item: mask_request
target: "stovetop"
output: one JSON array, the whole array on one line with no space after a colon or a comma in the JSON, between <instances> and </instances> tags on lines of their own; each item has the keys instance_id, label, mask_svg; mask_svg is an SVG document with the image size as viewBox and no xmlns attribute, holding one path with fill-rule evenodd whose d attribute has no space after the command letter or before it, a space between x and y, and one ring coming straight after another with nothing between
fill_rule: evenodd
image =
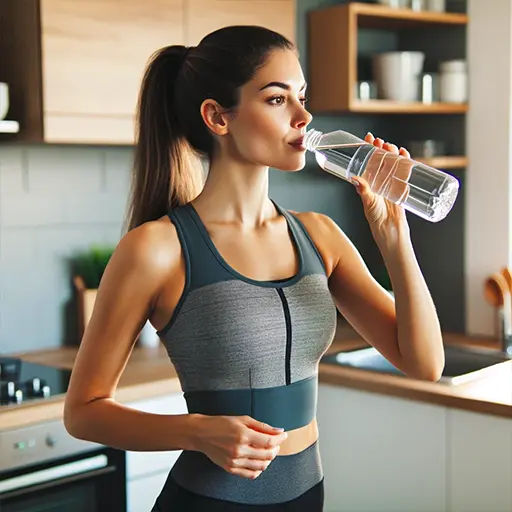
<instances>
[{"instance_id":1,"label":"stovetop","mask_svg":"<svg viewBox=\"0 0 512 512\"><path fill-rule=\"evenodd\" d=\"M21 359L6 357L0 357L0 406L12 405L46 399L52 396L65 393L68 387L71 371L23 361Z\"/></svg>"}]
</instances>

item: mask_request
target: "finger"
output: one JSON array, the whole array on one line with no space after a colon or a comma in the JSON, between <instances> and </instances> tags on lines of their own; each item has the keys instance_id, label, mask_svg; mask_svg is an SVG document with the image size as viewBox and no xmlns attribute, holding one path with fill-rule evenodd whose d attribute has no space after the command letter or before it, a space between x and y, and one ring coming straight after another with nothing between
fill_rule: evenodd
<instances>
[{"instance_id":1,"label":"finger","mask_svg":"<svg viewBox=\"0 0 512 512\"><path fill-rule=\"evenodd\" d=\"M264 434L254 431L249 431L249 438L247 444L256 448L261 449L271 449L279 445L287 438L287 434L285 432L281 434L268 436L268 434Z\"/></svg>"},{"instance_id":2,"label":"finger","mask_svg":"<svg viewBox=\"0 0 512 512\"><path fill-rule=\"evenodd\" d=\"M251 446L246 446L241 449L241 457L245 458L256 459L264 461L270 461L274 459L278 454L280 450L280 445L268 449L258 448Z\"/></svg>"},{"instance_id":3,"label":"finger","mask_svg":"<svg viewBox=\"0 0 512 512\"><path fill-rule=\"evenodd\" d=\"M393 144L389 143L385 143L382 148L395 154L399 154L399 151L397 146Z\"/></svg>"},{"instance_id":4,"label":"finger","mask_svg":"<svg viewBox=\"0 0 512 512\"><path fill-rule=\"evenodd\" d=\"M257 471L261 472L266 470L271 461L255 459L247 458L242 458L240 459L236 459L232 461L231 466L234 469L240 469L244 470Z\"/></svg>"},{"instance_id":5,"label":"finger","mask_svg":"<svg viewBox=\"0 0 512 512\"><path fill-rule=\"evenodd\" d=\"M245 478L253 480L260 476L261 475L261 471L254 471L238 468L234 468L236 469L229 470L227 471L231 474Z\"/></svg>"},{"instance_id":6,"label":"finger","mask_svg":"<svg viewBox=\"0 0 512 512\"><path fill-rule=\"evenodd\" d=\"M355 186L358 193L361 197L364 205L371 204L374 198L374 194L365 180L359 177L355 177L351 179Z\"/></svg>"},{"instance_id":7,"label":"finger","mask_svg":"<svg viewBox=\"0 0 512 512\"><path fill-rule=\"evenodd\" d=\"M255 419L250 416L245 416L243 420L246 426L247 426L253 430L264 433L275 435L282 433L284 429L278 427L274 427L263 422L259 421Z\"/></svg>"},{"instance_id":8,"label":"finger","mask_svg":"<svg viewBox=\"0 0 512 512\"><path fill-rule=\"evenodd\" d=\"M399 151L399 154L402 156L406 156L404 157L410 158L410 154L409 151L402 147L401 147Z\"/></svg>"},{"instance_id":9,"label":"finger","mask_svg":"<svg viewBox=\"0 0 512 512\"><path fill-rule=\"evenodd\" d=\"M365 137L364 140L369 143L372 145L375 139L372 133L370 132L368 132Z\"/></svg>"},{"instance_id":10,"label":"finger","mask_svg":"<svg viewBox=\"0 0 512 512\"><path fill-rule=\"evenodd\" d=\"M384 143L383 139L379 138L376 138L373 143L373 145L377 147L382 148Z\"/></svg>"},{"instance_id":11,"label":"finger","mask_svg":"<svg viewBox=\"0 0 512 512\"><path fill-rule=\"evenodd\" d=\"M379 175L379 171L384 160L388 152L383 150L381 151L373 151L369 156L365 169L363 173L360 177L364 179L372 189L376 179Z\"/></svg>"}]
</instances>

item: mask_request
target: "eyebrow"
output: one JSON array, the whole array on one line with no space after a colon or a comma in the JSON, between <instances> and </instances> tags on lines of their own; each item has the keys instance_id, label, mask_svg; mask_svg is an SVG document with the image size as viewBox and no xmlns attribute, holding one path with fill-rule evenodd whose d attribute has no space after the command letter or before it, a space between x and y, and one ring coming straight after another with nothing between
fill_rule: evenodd
<instances>
[{"instance_id":1,"label":"eyebrow","mask_svg":"<svg viewBox=\"0 0 512 512\"><path fill-rule=\"evenodd\" d=\"M289 91L291 90L291 86L283 82L276 81L272 81L267 84L259 89L259 91L272 87L278 87L283 89ZM304 82L304 83L300 89L300 91L304 90L307 86L307 82Z\"/></svg>"}]
</instances>

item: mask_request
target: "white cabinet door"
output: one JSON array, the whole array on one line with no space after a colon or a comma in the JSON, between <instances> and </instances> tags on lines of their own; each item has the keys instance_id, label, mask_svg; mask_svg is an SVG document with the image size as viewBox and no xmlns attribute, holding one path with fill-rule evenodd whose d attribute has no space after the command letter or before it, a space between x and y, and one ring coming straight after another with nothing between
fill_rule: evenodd
<instances>
[{"instance_id":1,"label":"white cabinet door","mask_svg":"<svg viewBox=\"0 0 512 512\"><path fill-rule=\"evenodd\" d=\"M453 409L448 411L448 439L449 443L448 466L448 473L450 493L449 506L450 512L510 512L512 508L512 419L495 417L491 415Z\"/></svg>"},{"instance_id":2,"label":"white cabinet door","mask_svg":"<svg viewBox=\"0 0 512 512\"><path fill-rule=\"evenodd\" d=\"M320 447L325 477L325 512L442 512L446 510L446 409L438 406L344 388L321 384L319 388L318 419L320 434Z\"/></svg>"},{"instance_id":3,"label":"white cabinet door","mask_svg":"<svg viewBox=\"0 0 512 512\"><path fill-rule=\"evenodd\" d=\"M152 508L165 483L167 476L167 472L140 478L129 482L127 488L127 512L149 512Z\"/></svg>"},{"instance_id":4,"label":"white cabinet door","mask_svg":"<svg viewBox=\"0 0 512 512\"><path fill-rule=\"evenodd\" d=\"M163 471L168 472L182 451L142 452L126 451L127 475L128 480L145 475L154 474ZM165 396L128 404L128 406L147 412L159 414L187 414L186 402L181 393L176 393Z\"/></svg>"}]
</instances>

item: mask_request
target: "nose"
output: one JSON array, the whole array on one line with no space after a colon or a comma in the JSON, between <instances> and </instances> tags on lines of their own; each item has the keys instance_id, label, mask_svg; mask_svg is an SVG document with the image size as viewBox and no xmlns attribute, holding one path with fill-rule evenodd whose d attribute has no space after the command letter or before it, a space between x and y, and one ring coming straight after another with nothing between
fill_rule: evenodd
<instances>
[{"instance_id":1,"label":"nose","mask_svg":"<svg viewBox=\"0 0 512 512\"><path fill-rule=\"evenodd\" d=\"M309 111L308 111L301 105L300 104L300 109L293 123L294 128L299 129L305 128L309 125L313 118Z\"/></svg>"}]
</instances>

